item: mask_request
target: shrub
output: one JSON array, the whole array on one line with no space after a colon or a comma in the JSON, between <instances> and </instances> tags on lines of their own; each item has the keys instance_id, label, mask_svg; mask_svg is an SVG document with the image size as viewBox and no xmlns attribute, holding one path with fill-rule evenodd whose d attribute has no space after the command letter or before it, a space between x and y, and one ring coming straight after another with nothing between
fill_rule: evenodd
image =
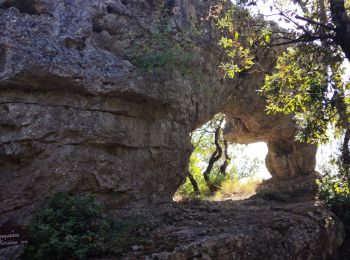
<instances>
[{"instance_id":1,"label":"shrub","mask_svg":"<svg viewBox=\"0 0 350 260\"><path fill-rule=\"evenodd\" d=\"M191 68L189 64L194 58L194 54L187 51L182 47L178 44L173 45L175 46L165 48L164 50L159 50L150 48L145 50L142 54L138 56L133 58L134 64L139 68L147 72L158 71L162 69L168 71L173 71L175 68L184 73L191 73Z\"/></svg>"},{"instance_id":2,"label":"shrub","mask_svg":"<svg viewBox=\"0 0 350 260\"><path fill-rule=\"evenodd\" d=\"M101 207L95 203L95 199L93 195L89 194L79 197L74 197L64 193L57 193L49 200L47 208L43 209L30 223L28 227L29 235L29 242L24 252L24 259L85 259L87 256L94 255L104 252L106 248L107 235L111 228L111 222L102 213Z\"/></svg>"},{"instance_id":3,"label":"shrub","mask_svg":"<svg viewBox=\"0 0 350 260\"><path fill-rule=\"evenodd\" d=\"M326 206L335 214L339 217L344 224L345 229L347 234L350 235L350 194L349 183L343 178L339 178L336 176L331 176L327 175L319 180L317 182L319 189L319 199L323 201Z\"/></svg>"}]
</instances>

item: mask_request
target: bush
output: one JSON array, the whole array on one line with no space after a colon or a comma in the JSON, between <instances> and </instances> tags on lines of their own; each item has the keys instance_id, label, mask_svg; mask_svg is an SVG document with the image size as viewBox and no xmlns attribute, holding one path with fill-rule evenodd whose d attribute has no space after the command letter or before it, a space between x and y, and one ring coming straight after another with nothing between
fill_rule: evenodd
<instances>
[{"instance_id":1,"label":"bush","mask_svg":"<svg viewBox=\"0 0 350 260\"><path fill-rule=\"evenodd\" d=\"M111 228L111 222L102 213L101 207L95 203L95 199L93 195L89 194L79 197L73 197L65 193L57 193L48 201L48 207L41 211L30 223L28 227L29 235L29 242L24 252L24 259L85 259L87 256L94 255L104 252L106 248L107 235Z\"/></svg>"},{"instance_id":2,"label":"bush","mask_svg":"<svg viewBox=\"0 0 350 260\"><path fill-rule=\"evenodd\" d=\"M339 217L343 223L347 234L350 235L350 196L349 183L345 180L343 178L339 178L335 176L330 176L328 175L317 181L319 189L319 199L323 201L326 206L331 209L331 211Z\"/></svg>"}]
</instances>

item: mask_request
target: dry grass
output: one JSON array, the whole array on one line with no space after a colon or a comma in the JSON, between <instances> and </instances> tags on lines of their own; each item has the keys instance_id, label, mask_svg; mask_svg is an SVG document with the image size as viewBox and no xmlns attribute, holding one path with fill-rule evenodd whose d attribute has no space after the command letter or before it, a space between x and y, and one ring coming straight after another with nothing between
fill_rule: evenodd
<instances>
[{"instance_id":1,"label":"dry grass","mask_svg":"<svg viewBox=\"0 0 350 260\"><path fill-rule=\"evenodd\" d=\"M259 178L253 177L248 177L250 178L240 179L242 180L234 179L227 179L223 182L221 187L219 191L216 192L213 198L215 200L221 200L225 198L229 198L230 197L239 195L240 196L246 196L255 194L255 193L257 186L263 181Z\"/></svg>"}]
</instances>

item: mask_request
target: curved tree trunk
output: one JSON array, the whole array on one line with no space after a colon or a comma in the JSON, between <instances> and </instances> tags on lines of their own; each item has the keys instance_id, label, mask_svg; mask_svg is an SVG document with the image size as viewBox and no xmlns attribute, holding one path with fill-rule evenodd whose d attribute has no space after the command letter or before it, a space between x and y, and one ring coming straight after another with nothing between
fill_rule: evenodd
<instances>
[{"instance_id":1,"label":"curved tree trunk","mask_svg":"<svg viewBox=\"0 0 350 260\"><path fill-rule=\"evenodd\" d=\"M225 159L223 164L220 168L220 173L224 176L226 176L227 173L226 172L227 166L229 165L231 158L229 157L228 150L228 144L227 140L224 140L224 153Z\"/></svg>"},{"instance_id":2,"label":"curved tree trunk","mask_svg":"<svg viewBox=\"0 0 350 260\"><path fill-rule=\"evenodd\" d=\"M194 193L197 195L199 195L200 191L199 193L199 188L197 183L195 179L191 173L189 171L188 173L188 177L191 183L194 190Z\"/></svg>"},{"instance_id":3,"label":"curved tree trunk","mask_svg":"<svg viewBox=\"0 0 350 260\"><path fill-rule=\"evenodd\" d=\"M223 120L223 117L215 131L214 140L214 144L215 142L216 149L212 155L210 159L207 167L203 174L205 180L209 189L211 192L215 192L217 189L217 187L211 183L209 176L212 170L215 163L216 162L221 158L222 154L222 148L219 143L219 141L221 130L221 124Z\"/></svg>"}]
</instances>

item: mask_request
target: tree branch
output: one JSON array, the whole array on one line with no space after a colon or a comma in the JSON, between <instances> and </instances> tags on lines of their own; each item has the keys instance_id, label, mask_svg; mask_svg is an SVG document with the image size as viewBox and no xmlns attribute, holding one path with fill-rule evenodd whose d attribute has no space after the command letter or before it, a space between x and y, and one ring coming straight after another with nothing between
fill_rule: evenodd
<instances>
[{"instance_id":1,"label":"tree branch","mask_svg":"<svg viewBox=\"0 0 350 260\"><path fill-rule=\"evenodd\" d=\"M295 18L299 20L305 21L311 24L317 25L329 30L335 31L335 27L332 26L332 25L319 22L313 20L309 18L300 16L298 15L296 15Z\"/></svg>"},{"instance_id":2,"label":"tree branch","mask_svg":"<svg viewBox=\"0 0 350 260\"><path fill-rule=\"evenodd\" d=\"M316 40L320 40L333 39L334 37L334 36L326 34L326 35L311 36L307 35L303 35L296 39L293 39L289 41L282 42L276 43L272 43L267 46L271 47L280 46L292 44L299 43L303 43L312 42Z\"/></svg>"}]
</instances>

